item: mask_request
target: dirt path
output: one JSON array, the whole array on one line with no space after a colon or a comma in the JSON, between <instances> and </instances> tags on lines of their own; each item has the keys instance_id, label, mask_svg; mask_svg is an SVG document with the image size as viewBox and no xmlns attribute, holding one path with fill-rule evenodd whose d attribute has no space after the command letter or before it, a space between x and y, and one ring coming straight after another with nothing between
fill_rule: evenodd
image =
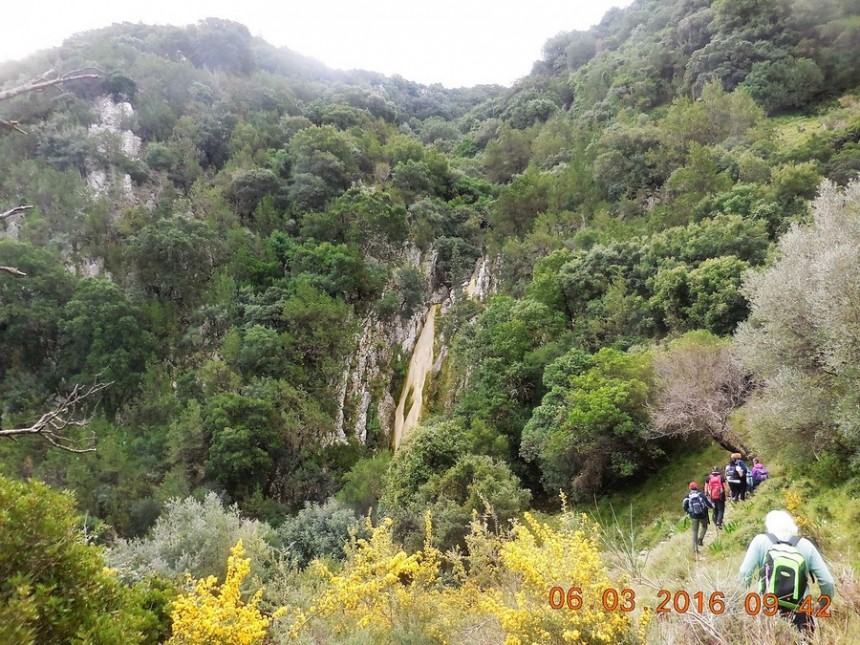
<instances>
[{"instance_id":1,"label":"dirt path","mask_svg":"<svg viewBox=\"0 0 860 645\"><path fill-rule=\"evenodd\" d=\"M405 432L418 423L423 406L423 391L427 376L432 368L434 360L433 348L435 335L435 317L439 305L434 305L429 309L423 328L415 345L409 365L405 383L395 413L393 448L397 448Z\"/></svg>"}]
</instances>

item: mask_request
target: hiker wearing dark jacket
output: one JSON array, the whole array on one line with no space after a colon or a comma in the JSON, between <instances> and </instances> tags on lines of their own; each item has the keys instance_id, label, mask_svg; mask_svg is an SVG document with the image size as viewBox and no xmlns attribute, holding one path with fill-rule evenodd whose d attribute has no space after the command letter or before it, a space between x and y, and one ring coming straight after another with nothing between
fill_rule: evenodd
<instances>
[{"instance_id":1,"label":"hiker wearing dark jacket","mask_svg":"<svg viewBox=\"0 0 860 645\"><path fill-rule=\"evenodd\" d=\"M683 510L690 516L693 540L693 550L694 554L698 554L698 547L703 545L703 540L708 528L709 520L708 508L714 508L713 503L704 495L700 493L696 482L689 483L689 492L682 502Z\"/></svg>"},{"instance_id":2,"label":"hiker wearing dark jacket","mask_svg":"<svg viewBox=\"0 0 860 645\"><path fill-rule=\"evenodd\" d=\"M749 477L750 469L742 459L740 453L736 453L732 455L737 461L737 465L741 470L741 482L740 499L745 501L747 493L751 491L751 487L749 484Z\"/></svg>"},{"instance_id":3,"label":"hiker wearing dark jacket","mask_svg":"<svg viewBox=\"0 0 860 645\"><path fill-rule=\"evenodd\" d=\"M718 529L722 529L724 520L726 499L730 493L730 488L724 475L720 470L718 466L714 466L711 472L705 475L703 491L705 495L712 501L714 508L713 520Z\"/></svg>"},{"instance_id":4,"label":"hiker wearing dark jacket","mask_svg":"<svg viewBox=\"0 0 860 645\"><path fill-rule=\"evenodd\" d=\"M740 458L740 453L732 453L730 462L725 469L725 476L730 488L732 501L736 501L745 499L746 487L746 468Z\"/></svg>"},{"instance_id":5,"label":"hiker wearing dark jacket","mask_svg":"<svg viewBox=\"0 0 860 645\"><path fill-rule=\"evenodd\" d=\"M786 578L785 569L780 569L776 559L768 554L777 547L792 552L791 546L801 555L805 563L805 571L817 581L821 595L832 599L835 591L834 579L816 546L807 539L798 537L798 529L790 514L785 511L775 510L768 513L765 519L766 533L757 535L750 544L739 571L743 583L748 586L752 583L756 569L760 573L759 594L768 590L768 576L774 576L773 572L768 570L771 562L781 575L776 578ZM810 612L794 610L780 602L780 614L791 620L796 627L814 630L814 621ZM795 597L787 599L793 604L800 604L808 596L812 595L807 580L802 580L797 590L802 590L802 597ZM812 602L813 608L818 606Z\"/></svg>"}]
</instances>

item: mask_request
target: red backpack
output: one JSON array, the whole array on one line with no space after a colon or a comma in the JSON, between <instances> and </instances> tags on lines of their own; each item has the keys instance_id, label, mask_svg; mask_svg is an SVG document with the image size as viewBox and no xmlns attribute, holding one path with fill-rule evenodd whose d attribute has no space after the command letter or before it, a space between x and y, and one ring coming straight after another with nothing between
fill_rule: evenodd
<instances>
[{"instance_id":1,"label":"red backpack","mask_svg":"<svg viewBox=\"0 0 860 645\"><path fill-rule=\"evenodd\" d=\"M709 497L713 500L720 500L723 494L723 487L721 475L717 474L712 474L709 478L707 484L707 489Z\"/></svg>"}]
</instances>

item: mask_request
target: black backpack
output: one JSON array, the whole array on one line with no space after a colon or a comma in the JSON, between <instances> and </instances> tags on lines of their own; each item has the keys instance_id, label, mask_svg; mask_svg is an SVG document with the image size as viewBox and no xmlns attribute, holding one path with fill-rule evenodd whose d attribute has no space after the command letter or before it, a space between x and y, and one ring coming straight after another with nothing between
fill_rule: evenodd
<instances>
[{"instance_id":1,"label":"black backpack","mask_svg":"<svg viewBox=\"0 0 860 645\"><path fill-rule=\"evenodd\" d=\"M706 507L704 499L698 491L692 491L688 497L688 514L691 516L701 516L705 511Z\"/></svg>"},{"instance_id":2,"label":"black backpack","mask_svg":"<svg viewBox=\"0 0 860 645\"><path fill-rule=\"evenodd\" d=\"M737 471L738 463L731 463L726 466L725 473L726 480L731 483L738 483L741 481L740 476Z\"/></svg>"}]
</instances>

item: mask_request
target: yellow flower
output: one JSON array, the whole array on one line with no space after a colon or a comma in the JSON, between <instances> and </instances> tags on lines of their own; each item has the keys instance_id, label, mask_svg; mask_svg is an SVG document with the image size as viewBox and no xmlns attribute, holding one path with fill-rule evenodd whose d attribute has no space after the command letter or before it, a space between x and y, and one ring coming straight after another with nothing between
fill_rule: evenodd
<instances>
[{"instance_id":1,"label":"yellow flower","mask_svg":"<svg viewBox=\"0 0 860 645\"><path fill-rule=\"evenodd\" d=\"M216 578L212 576L196 581L191 592L180 596L174 601L171 614L173 634L168 642L173 645L207 645L211 643L222 645L257 645L263 642L271 622L281 616L287 610L279 609L271 616L264 616L258 607L262 597L262 591L256 592L247 604L241 600L240 586L250 572L250 559L245 558L243 545L240 539L233 548L228 559L227 575L222 586L218 588Z\"/></svg>"}]
</instances>

